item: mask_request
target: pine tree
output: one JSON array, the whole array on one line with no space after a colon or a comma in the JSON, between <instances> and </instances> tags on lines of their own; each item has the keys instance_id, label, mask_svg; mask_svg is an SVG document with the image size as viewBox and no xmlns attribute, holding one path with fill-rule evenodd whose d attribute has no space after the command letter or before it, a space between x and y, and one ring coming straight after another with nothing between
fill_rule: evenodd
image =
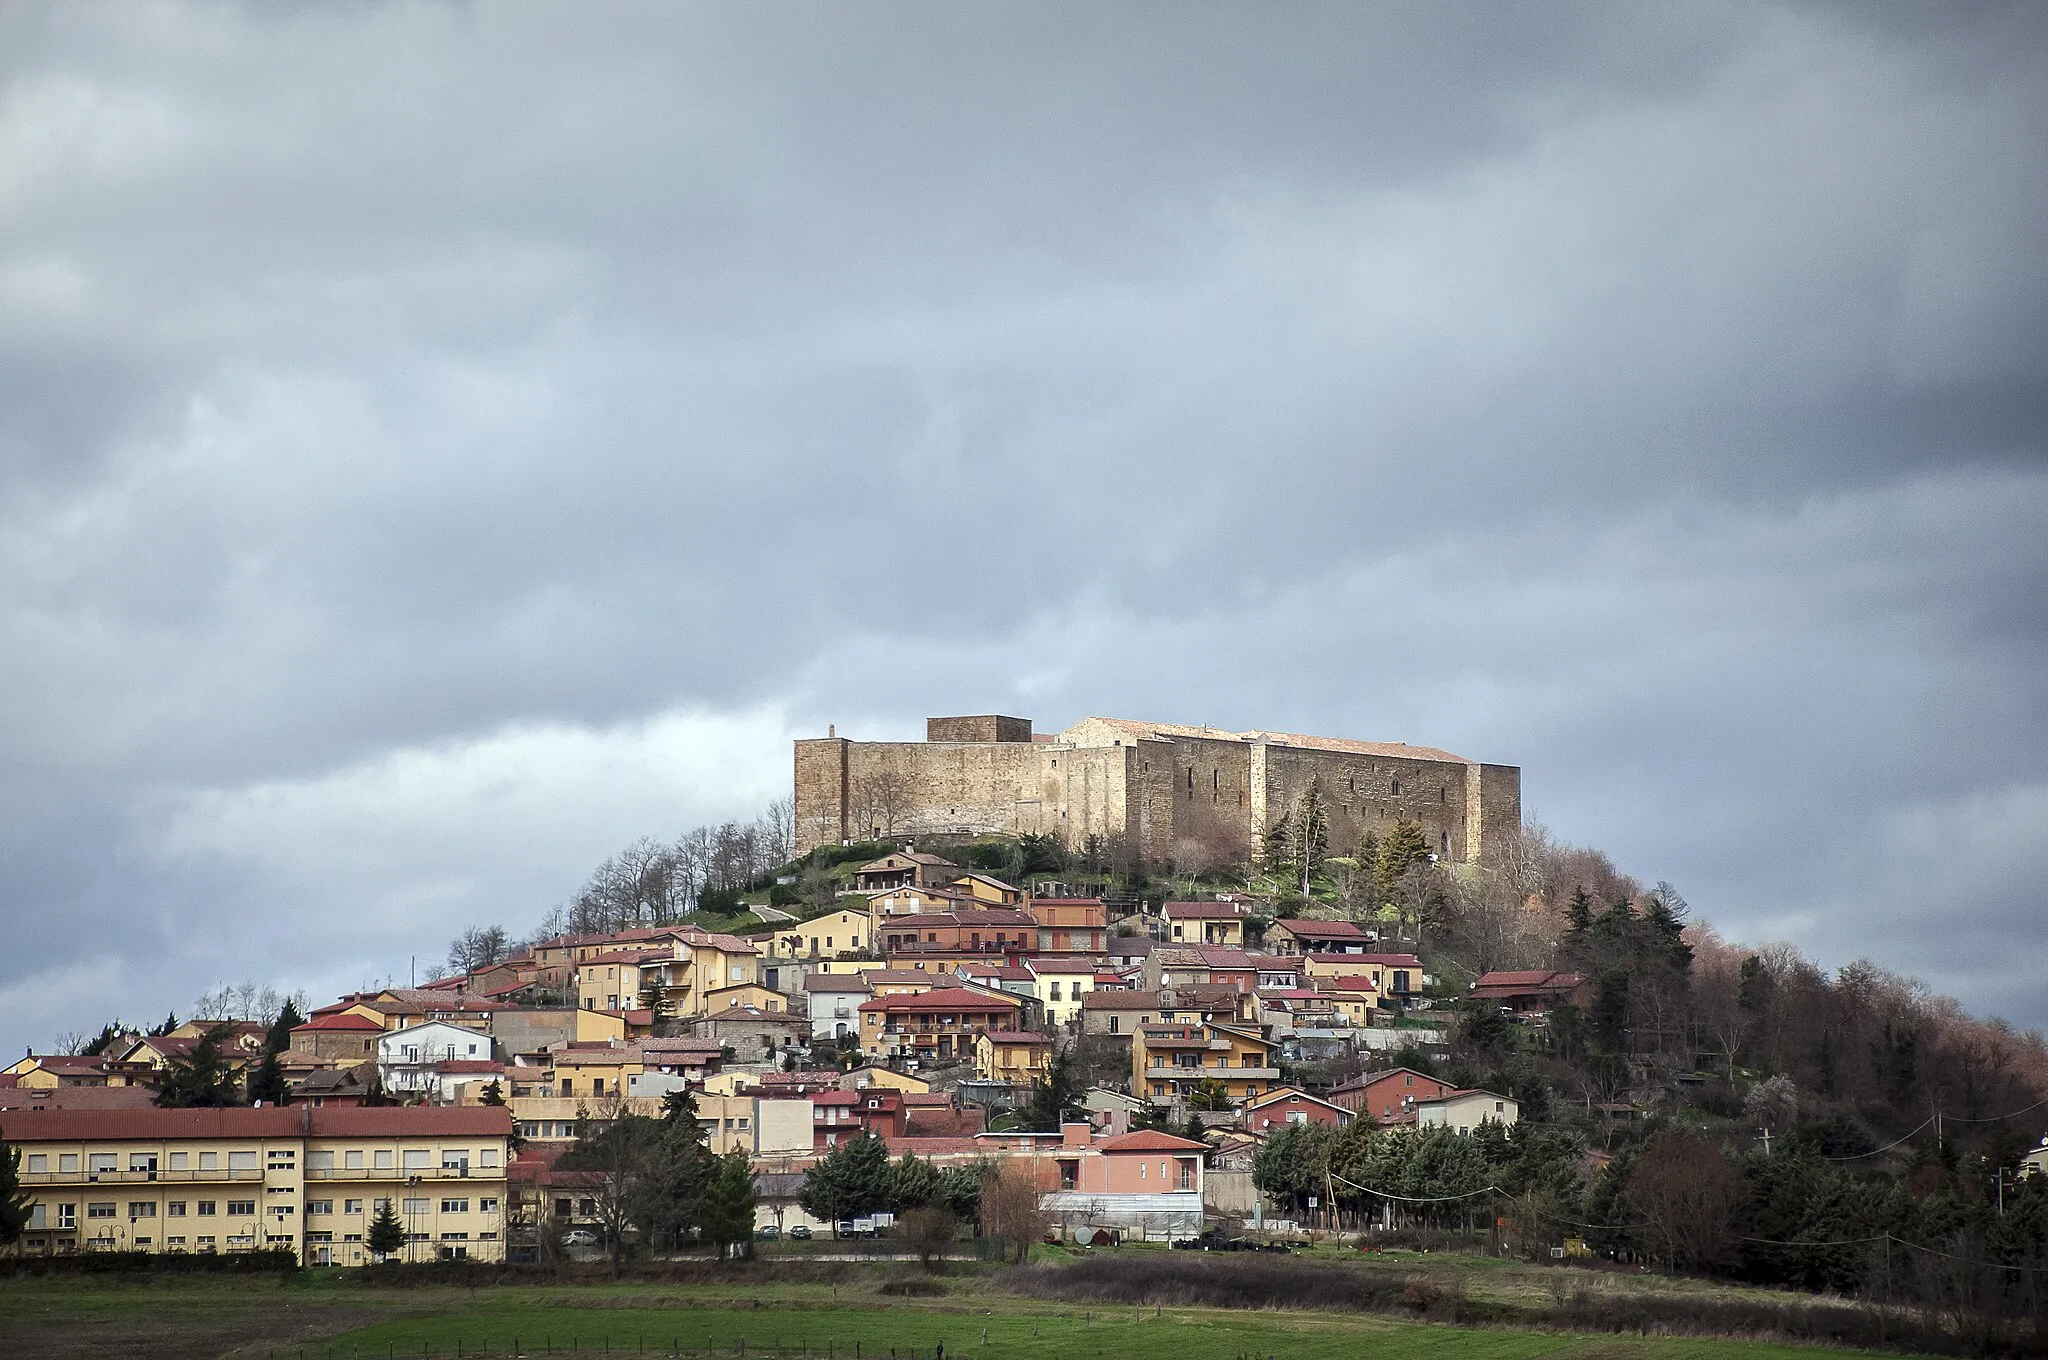
<instances>
[{"instance_id":1,"label":"pine tree","mask_svg":"<svg viewBox=\"0 0 2048 1360\"><path fill-rule=\"evenodd\" d=\"M1081 1091L1080 1083L1074 1072L1070 1055L1065 1050L1055 1050L1044 1078L1034 1082L1030 1099L1021 1114L1024 1129L1040 1132L1057 1132L1062 1124L1079 1116Z\"/></svg>"},{"instance_id":2,"label":"pine tree","mask_svg":"<svg viewBox=\"0 0 2048 1360\"><path fill-rule=\"evenodd\" d=\"M798 1203L812 1217L834 1223L835 1236L840 1220L866 1215L888 1206L890 1163L882 1139L864 1133L841 1144L806 1172Z\"/></svg>"},{"instance_id":3,"label":"pine tree","mask_svg":"<svg viewBox=\"0 0 2048 1360\"><path fill-rule=\"evenodd\" d=\"M0 1137L0 1249L11 1247L21 1239L29 1220L33 1204L32 1198L21 1189L19 1176L20 1152Z\"/></svg>"},{"instance_id":4,"label":"pine tree","mask_svg":"<svg viewBox=\"0 0 2048 1360\"><path fill-rule=\"evenodd\" d=\"M369 1226L366 1241L373 1254L379 1258L387 1258L402 1250L407 1242L407 1234L404 1226L397 1216L390 1199L379 1201L379 1207Z\"/></svg>"},{"instance_id":5,"label":"pine tree","mask_svg":"<svg viewBox=\"0 0 2048 1360\"><path fill-rule=\"evenodd\" d=\"M717 1245L720 1259L750 1254L756 1214L757 1197L749 1157L743 1152L736 1151L717 1159L702 1201L699 1217L700 1230L705 1239Z\"/></svg>"},{"instance_id":6,"label":"pine tree","mask_svg":"<svg viewBox=\"0 0 2048 1360\"><path fill-rule=\"evenodd\" d=\"M157 1093L155 1104L167 1108L218 1108L240 1104L235 1076L220 1051L219 1042L227 1027L220 1025L205 1031L185 1058L172 1060Z\"/></svg>"},{"instance_id":7,"label":"pine tree","mask_svg":"<svg viewBox=\"0 0 2048 1360\"><path fill-rule=\"evenodd\" d=\"M494 1079L485 1085L480 1094L479 1099L481 1105L493 1107L503 1107L506 1103L502 1091L501 1083Z\"/></svg>"}]
</instances>

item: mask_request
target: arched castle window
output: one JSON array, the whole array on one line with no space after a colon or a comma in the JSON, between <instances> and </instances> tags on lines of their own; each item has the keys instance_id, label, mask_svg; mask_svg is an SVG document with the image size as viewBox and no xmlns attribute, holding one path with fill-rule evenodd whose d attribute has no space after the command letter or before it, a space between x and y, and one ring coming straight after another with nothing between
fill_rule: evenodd
<instances>
[{"instance_id":1,"label":"arched castle window","mask_svg":"<svg viewBox=\"0 0 2048 1360\"><path fill-rule=\"evenodd\" d=\"M1391 795L1398 797L1400 793L1400 783L1397 776L1391 780Z\"/></svg>"}]
</instances>

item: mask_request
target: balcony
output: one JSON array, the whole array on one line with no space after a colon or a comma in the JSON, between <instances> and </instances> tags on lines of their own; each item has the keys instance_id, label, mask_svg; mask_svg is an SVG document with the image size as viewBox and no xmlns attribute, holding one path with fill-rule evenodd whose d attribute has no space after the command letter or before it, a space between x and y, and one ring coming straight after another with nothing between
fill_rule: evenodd
<instances>
[{"instance_id":1,"label":"balcony","mask_svg":"<svg viewBox=\"0 0 2048 1360\"><path fill-rule=\"evenodd\" d=\"M261 1181L265 1174L261 1169L198 1169L171 1170L22 1172L20 1178L23 1184L117 1185L122 1184L223 1182L232 1181Z\"/></svg>"}]
</instances>

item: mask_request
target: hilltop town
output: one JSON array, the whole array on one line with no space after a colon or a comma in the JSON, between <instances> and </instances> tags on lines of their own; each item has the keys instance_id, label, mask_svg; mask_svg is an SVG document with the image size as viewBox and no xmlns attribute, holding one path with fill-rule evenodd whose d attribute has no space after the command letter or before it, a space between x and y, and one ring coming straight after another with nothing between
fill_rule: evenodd
<instances>
[{"instance_id":1,"label":"hilltop town","mask_svg":"<svg viewBox=\"0 0 2048 1360\"><path fill-rule=\"evenodd\" d=\"M1926 1248L1972 1230L1993 1172L1999 1197L2042 1193L2048 1062L2040 1038L1973 1021L1867 964L1830 977L1786 949L1740 950L1690 918L1683 898L1519 823L1519 771L1416 746L1089 719L1045 741L1021 718L933 718L926 743L797 742L793 797L757 821L629 847L523 944L497 926L466 930L435 977L308 1004L247 989L217 993L193 1017L29 1053L0 1072L0 1133L19 1153L26 1253L274 1251L309 1266L434 1259L524 1262L863 1231L918 1214L1002 1237L1104 1243L1255 1233L1470 1231L1470 1197L1499 1194L1511 1251L1623 1258L1837 1289L1860 1285L1868 1262L1741 1246L1871 1230ZM2040 1253L2039 1232L1999 1249Z\"/></svg>"}]
</instances>

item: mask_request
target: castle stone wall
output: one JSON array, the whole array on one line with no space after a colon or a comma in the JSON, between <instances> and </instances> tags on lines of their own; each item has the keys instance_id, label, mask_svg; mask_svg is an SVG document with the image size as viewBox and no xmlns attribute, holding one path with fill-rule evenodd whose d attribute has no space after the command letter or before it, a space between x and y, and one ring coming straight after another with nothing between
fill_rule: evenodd
<instances>
[{"instance_id":1,"label":"castle stone wall","mask_svg":"<svg viewBox=\"0 0 2048 1360\"><path fill-rule=\"evenodd\" d=\"M1471 763L1428 748L1375 747L1362 750L1299 744L1255 734L1145 733L1137 725L1090 718L1067 729L1056 742L1032 742L1029 720L991 716L931 719L928 742L856 742L834 738L795 743L795 795L799 853L819 844L874 837L999 833L1052 835L1077 848L1092 835L1128 837L1149 859L1167 861L1181 841L1258 851L1264 830L1293 806L1313 780L1327 811L1331 854L1352 854L1367 833L1382 835L1404 816L1422 825L1432 850L1449 861L1480 860L1520 827L1520 773L1517 767Z\"/></svg>"}]
</instances>

